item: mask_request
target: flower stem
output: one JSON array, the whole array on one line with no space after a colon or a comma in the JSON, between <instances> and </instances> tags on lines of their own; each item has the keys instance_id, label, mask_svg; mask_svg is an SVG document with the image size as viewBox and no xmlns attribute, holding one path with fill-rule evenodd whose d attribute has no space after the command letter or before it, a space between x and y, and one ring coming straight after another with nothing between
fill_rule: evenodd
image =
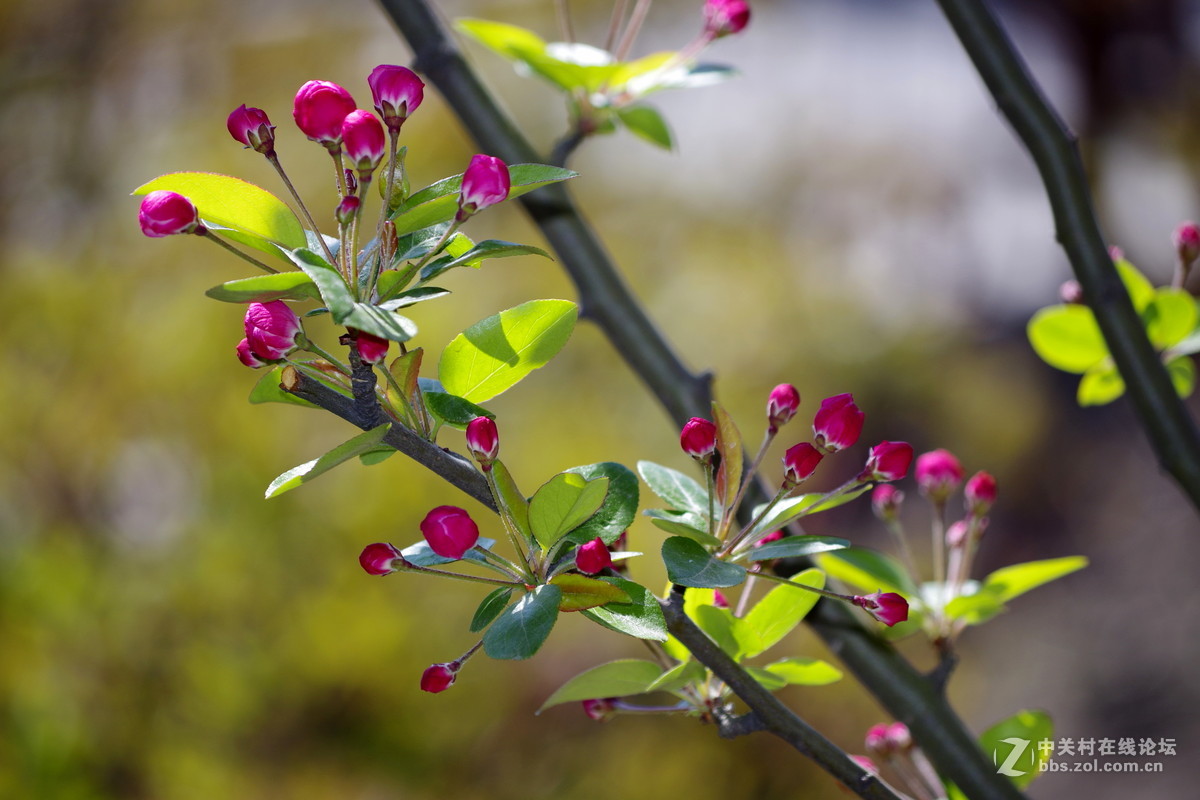
<instances>
[{"instance_id":1,"label":"flower stem","mask_svg":"<svg viewBox=\"0 0 1200 800\"><path fill-rule=\"evenodd\" d=\"M314 354L326 360L342 373L348 376L352 375L350 368L331 354L327 352L314 342L305 336L302 341L301 345L301 349Z\"/></svg>"},{"instance_id":2,"label":"flower stem","mask_svg":"<svg viewBox=\"0 0 1200 800\"><path fill-rule=\"evenodd\" d=\"M309 211L287 175L275 153L271 152L266 157L275 169L288 190L295 201L310 229L319 243L330 265L334 265L336 261L332 253Z\"/></svg>"},{"instance_id":3,"label":"flower stem","mask_svg":"<svg viewBox=\"0 0 1200 800\"><path fill-rule=\"evenodd\" d=\"M278 270L239 250L228 243L207 228L201 228L199 231L204 237L220 246L230 252L242 258L252 264L269 273L278 273Z\"/></svg>"},{"instance_id":4,"label":"flower stem","mask_svg":"<svg viewBox=\"0 0 1200 800\"><path fill-rule=\"evenodd\" d=\"M407 571L412 571L437 575L470 582L509 587L520 587L524 585L521 581L504 581L480 576L476 576L416 565L409 563L403 569Z\"/></svg>"}]
</instances>

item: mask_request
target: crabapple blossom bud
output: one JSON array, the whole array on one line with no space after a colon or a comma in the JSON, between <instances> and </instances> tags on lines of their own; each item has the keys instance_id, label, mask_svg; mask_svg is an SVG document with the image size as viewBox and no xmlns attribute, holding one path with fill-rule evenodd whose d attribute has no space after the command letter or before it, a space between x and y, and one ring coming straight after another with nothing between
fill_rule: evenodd
<instances>
[{"instance_id":1,"label":"crabapple blossom bud","mask_svg":"<svg viewBox=\"0 0 1200 800\"><path fill-rule=\"evenodd\" d=\"M459 209L455 219L461 222L483 209L501 202L507 198L510 190L510 177L507 165L499 158L478 153L472 159L463 176L459 200Z\"/></svg>"},{"instance_id":2,"label":"crabapple blossom bud","mask_svg":"<svg viewBox=\"0 0 1200 800\"><path fill-rule=\"evenodd\" d=\"M874 489L871 498L872 507L877 517L886 522L895 520L904 499L904 493L891 484L881 484Z\"/></svg>"},{"instance_id":3,"label":"crabapple blossom bud","mask_svg":"<svg viewBox=\"0 0 1200 800\"><path fill-rule=\"evenodd\" d=\"M963 480L964 472L958 459L947 450L939 449L922 454L917 458L915 474L919 489L936 503L944 502L948 496L956 490Z\"/></svg>"},{"instance_id":4,"label":"crabapple blossom bud","mask_svg":"<svg viewBox=\"0 0 1200 800\"><path fill-rule=\"evenodd\" d=\"M864 738L864 745L866 750L871 753L878 756L885 756L889 754L891 750L888 734L889 726L885 723L880 723L870 727L867 731Z\"/></svg>"},{"instance_id":5,"label":"crabapple blossom bud","mask_svg":"<svg viewBox=\"0 0 1200 800\"><path fill-rule=\"evenodd\" d=\"M403 66L387 65L380 65L373 69L367 80L371 90L375 106L388 128L398 131L407 117L411 115L422 102L424 84L413 71Z\"/></svg>"},{"instance_id":6,"label":"crabapple blossom bud","mask_svg":"<svg viewBox=\"0 0 1200 800\"><path fill-rule=\"evenodd\" d=\"M717 608L729 608L729 604L728 600L720 590L714 590L713 605Z\"/></svg>"},{"instance_id":7,"label":"crabapple blossom bud","mask_svg":"<svg viewBox=\"0 0 1200 800\"><path fill-rule=\"evenodd\" d=\"M818 449L808 442L801 442L788 449L783 459L785 469L784 474L784 487L790 489L795 487L811 476L823 458L823 454Z\"/></svg>"},{"instance_id":8,"label":"crabapple blossom bud","mask_svg":"<svg viewBox=\"0 0 1200 800\"><path fill-rule=\"evenodd\" d=\"M263 361L278 361L297 348L295 339L303 331L298 318L288 305L282 299L265 303L249 303L244 319L244 329L250 350Z\"/></svg>"},{"instance_id":9,"label":"crabapple blossom bud","mask_svg":"<svg viewBox=\"0 0 1200 800\"><path fill-rule=\"evenodd\" d=\"M1123 261L1125 257L1123 250L1119 246L1113 245L1108 248L1109 257L1115 262Z\"/></svg>"},{"instance_id":10,"label":"crabapple blossom bud","mask_svg":"<svg viewBox=\"0 0 1200 800\"><path fill-rule=\"evenodd\" d=\"M1188 267L1200 257L1200 229L1195 222L1182 222L1173 233L1173 240L1180 262Z\"/></svg>"},{"instance_id":11,"label":"crabapple blossom bud","mask_svg":"<svg viewBox=\"0 0 1200 800\"><path fill-rule=\"evenodd\" d=\"M274 150L274 128L266 113L261 109L247 106L243 104L231 112L227 119L227 128L232 137L245 146L265 155L273 154Z\"/></svg>"},{"instance_id":12,"label":"crabapple blossom bud","mask_svg":"<svg viewBox=\"0 0 1200 800\"><path fill-rule=\"evenodd\" d=\"M850 447L858 440L866 416L854 403L852 394L846 393L827 398L822 403L814 418L813 427L817 447L831 453Z\"/></svg>"},{"instance_id":13,"label":"crabapple blossom bud","mask_svg":"<svg viewBox=\"0 0 1200 800\"><path fill-rule=\"evenodd\" d=\"M738 33L745 28L749 21L750 11L748 4L743 0L706 0L703 11L705 27L705 34L708 38L715 39L726 35Z\"/></svg>"},{"instance_id":14,"label":"crabapple blossom bud","mask_svg":"<svg viewBox=\"0 0 1200 800\"><path fill-rule=\"evenodd\" d=\"M597 537L579 547L575 558L576 568L581 572L591 575L599 573L612 565L611 557L608 549L601 538Z\"/></svg>"},{"instance_id":15,"label":"crabapple blossom bud","mask_svg":"<svg viewBox=\"0 0 1200 800\"><path fill-rule=\"evenodd\" d=\"M767 411L769 427L772 432L777 431L779 427L785 424L794 417L800 404L800 396L798 390L790 384L780 384L773 389L768 400Z\"/></svg>"},{"instance_id":16,"label":"crabapple blossom bud","mask_svg":"<svg viewBox=\"0 0 1200 800\"><path fill-rule=\"evenodd\" d=\"M904 597L896 593L891 592L883 593L877 592L871 595L859 596L853 596L852 603L862 608L878 621L890 627L908 619L908 604Z\"/></svg>"},{"instance_id":17,"label":"crabapple blossom bud","mask_svg":"<svg viewBox=\"0 0 1200 800\"><path fill-rule=\"evenodd\" d=\"M268 362L262 360L251 351L248 339L243 338L238 344L236 348L237 356L241 363L248 367L256 369L267 366Z\"/></svg>"},{"instance_id":18,"label":"crabapple blossom bud","mask_svg":"<svg viewBox=\"0 0 1200 800\"><path fill-rule=\"evenodd\" d=\"M378 364L386 358L390 344L389 340L361 331L356 331L354 342L362 361L369 364Z\"/></svg>"},{"instance_id":19,"label":"crabapple blossom bud","mask_svg":"<svg viewBox=\"0 0 1200 800\"><path fill-rule=\"evenodd\" d=\"M356 196L351 194L342 198L335 210L335 217L339 225L348 225L351 223L361 207L361 200Z\"/></svg>"},{"instance_id":20,"label":"crabapple blossom bud","mask_svg":"<svg viewBox=\"0 0 1200 800\"><path fill-rule=\"evenodd\" d=\"M341 134L344 149L351 164L357 169L364 180L381 162L385 153L386 141L383 126L377 117L369 111L357 109L349 113L343 120Z\"/></svg>"},{"instance_id":21,"label":"crabapple blossom bud","mask_svg":"<svg viewBox=\"0 0 1200 800\"><path fill-rule=\"evenodd\" d=\"M1076 280L1072 279L1064 282L1059 289L1059 296L1063 303L1070 304L1082 304L1084 301L1084 294L1081 284Z\"/></svg>"},{"instance_id":22,"label":"crabapple blossom bud","mask_svg":"<svg viewBox=\"0 0 1200 800\"><path fill-rule=\"evenodd\" d=\"M698 417L692 417L683 427L681 432L680 443L684 452L702 463L709 463L716 448L717 429L714 423L706 419Z\"/></svg>"},{"instance_id":23,"label":"crabapple blossom bud","mask_svg":"<svg viewBox=\"0 0 1200 800\"><path fill-rule=\"evenodd\" d=\"M433 664L423 672L420 683L420 688L424 691L432 693L439 693L445 691L455 682L457 673L461 665L457 662Z\"/></svg>"},{"instance_id":24,"label":"crabapple blossom bud","mask_svg":"<svg viewBox=\"0 0 1200 800\"><path fill-rule=\"evenodd\" d=\"M585 714L592 720L602 722L607 721L615 715L615 707L612 698L600 698L598 699L591 699L582 701L582 707Z\"/></svg>"},{"instance_id":25,"label":"crabapple blossom bud","mask_svg":"<svg viewBox=\"0 0 1200 800\"><path fill-rule=\"evenodd\" d=\"M310 139L333 149L341 143L343 122L349 114L355 110L355 103L349 92L341 86L327 81L313 80L305 83L297 93L294 100L293 117L299 129Z\"/></svg>"},{"instance_id":26,"label":"crabapple blossom bud","mask_svg":"<svg viewBox=\"0 0 1200 800\"><path fill-rule=\"evenodd\" d=\"M437 555L455 560L459 559L476 544L479 537L478 527L466 510L449 505L433 508L420 523L420 529L429 546Z\"/></svg>"},{"instance_id":27,"label":"crabapple blossom bud","mask_svg":"<svg viewBox=\"0 0 1200 800\"><path fill-rule=\"evenodd\" d=\"M139 224L144 235L155 238L178 234L198 233L204 230L200 222L197 209L189 199L175 192L164 190L157 190L147 194L141 202L138 216Z\"/></svg>"},{"instance_id":28,"label":"crabapple blossom bud","mask_svg":"<svg viewBox=\"0 0 1200 800\"><path fill-rule=\"evenodd\" d=\"M951 548L959 548L964 546L968 539L970 532L970 525L964 520L958 520L950 525L947 529L945 535L946 545Z\"/></svg>"},{"instance_id":29,"label":"crabapple blossom bud","mask_svg":"<svg viewBox=\"0 0 1200 800\"><path fill-rule=\"evenodd\" d=\"M491 462L496 458L499 448L498 431L495 421L485 416L478 416L471 420L466 427L466 439L467 445L472 455L479 463L482 470L486 472L491 469Z\"/></svg>"},{"instance_id":30,"label":"crabapple blossom bud","mask_svg":"<svg viewBox=\"0 0 1200 800\"><path fill-rule=\"evenodd\" d=\"M908 443L884 441L871 448L864 470L860 476L860 480L870 480L893 481L902 479L907 473L913 458L913 448Z\"/></svg>"},{"instance_id":31,"label":"crabapple blossom bud","mask_svg":"<svg viewBox=\"0 0 1200 800\"><path fill-rule=\"evenodd\" d=\"M895 751L902 752L910 750L913 746L913 740L907 725L901 722L894 722L886 727L886 737L888 742Z\"/></svg>"},{"instance_id":32,"label":"crabapple blossom bud","mask_svg":"<svg viewBox=\"0 0 1200 800\"><path fill-rule=\"evenodd\" d=\"M967 511L974 516L981 516L987 513L995 501L997 494L997 484L995 478L989 473L985 471L979 471L967 481L964 490L964 498Z\"/></svg>"},{"instance_id":33,"label":"crabapple blossom bud","mask_svg":"<svg viewBox=\"0 0 1200 800\"><path fill-rule=\"evenodd\" d=\"M783 530L776 530L764 536L755 543L756 548L769 543L783 539L785 535Z\"/></svg>"},{"instance_id":34,"label":"crabapple blossom bud","mask_svg":"<svg viewBox=\"0 0 1200 800\"><path fill-rule=\"evenodd\" d=\"M396 571L404 565L405 561L400 551L390 543L373 543L364 548L359 557L360 564L368 574L382 576Z\"/></svg>"}]
</instances>

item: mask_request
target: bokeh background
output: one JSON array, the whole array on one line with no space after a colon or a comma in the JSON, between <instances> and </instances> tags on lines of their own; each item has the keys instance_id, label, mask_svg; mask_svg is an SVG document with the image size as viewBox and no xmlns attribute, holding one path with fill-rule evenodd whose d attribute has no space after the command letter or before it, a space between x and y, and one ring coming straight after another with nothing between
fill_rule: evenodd
<instances>
[{"instance_id":1,"label":"bokeh background","mask_svg":"<svg viewBox=\"0 0 1200 800\"><path fill-rule=\"evenodd\" d=\"M452 690L436 697L417 690L421 670L469 648L468 618L482 592L405 576L368 580L355 561L364 543L416 541L418 521L433 504L474 504L400 457L369 469L353 463L274 501L261 498L271 478L352 435L344 422L304 409L244 402L257 377L233 358L242 309L204 298L205 288L253 271L200 240L142 238L131 189L164 172L195 169L234 174L279 191L266 164L228 139L223 119L240 102L265 107L279 126L281 156L316 209L332 209L326 156L289 124L291 96L305 79L334 79L369 104L365 76L376 63L405 63L410 53L374 3L246 0L11 0L0 5L0 128L5 144L0 223L0 797L69 800L556 798L836 798L844 795L822 774L764 735L728 742L685 718L623 718L598 726L572 706L532 714L563 679L609 658L641 655L638 645L571 617L529 663L471 661ZM1091 568L1018 600L1010 613L965 636L951 695L976 732L1024 707L1051 711L1060 737L1175 738L1179 750L1158 775L1050 774L1032 785L1032 798L1176 798L1194 794L1197 732L1198 517L1159 469L1126 403L1082 411L1073 405L1074 379L1038 363L1024 340L1023 325L1069 275L1035 171L998 116L932 1L758 0L747 33L717 43L710 58L738 66L743 77L720 87L659 96L679 146L661 153L623 133L586 144L572 188L647 308L691 367L716 371L718 395L754 439L768 389L785 380L800 386L809 416L822 396L851 390L868 414L863 443L888 438L956 451L969 471L992 470L1002 491L981 555L984 570L1021 560L1087 554ZM1173 225L1197 214L1199 8L1186 0L1059 0L1003 4L1004 16L1044 85L1083 141L1106 235L1160 284L1170 280ZM501 418L505 459L527 490L569 465L648 458L687 470L673 427L596 330L583 323L557 361L490 405ZM526 257L447 278L453 296L413 312L431 354L479 317L535 297L574 297L556 263ZM405 130L415 184L460 171L475 150L434 90ZM547 150L566 123L556 95L469 43L469 55L534 141ZM884 712L849 679L831 688L787 690L786 700L851 751ZM446 18L481 15L556 36L550 0L448 0L437 5ZM700 0L658 0L637 51L683 46L698 31ZM816 531L887 545L865 510L847 507L813 524ZM488 211L468 232L536 243L539 236L515 207ZM571 0L581 39L600 40L610 2ZM828 486L851 474L866 451L861 446L822 469ZM640 520L630 532L635 548L655 552L663 534ZM823 655L821 644L801 629L786 644L794 654ZM913 489L906 518L917 533L928 519ZM654 587L664 579L645 558L633 575ZM926 645L905 645L918 664L932 664Z\"/></svg>"}]
</instances>

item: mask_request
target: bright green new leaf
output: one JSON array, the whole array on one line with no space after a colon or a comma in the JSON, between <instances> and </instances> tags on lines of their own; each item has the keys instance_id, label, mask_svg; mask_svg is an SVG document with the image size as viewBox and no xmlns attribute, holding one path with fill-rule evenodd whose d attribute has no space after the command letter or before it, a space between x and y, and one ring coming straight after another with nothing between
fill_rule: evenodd
<instances>
[{"instance_id":1,"label":"bright green new leaf","mask_svg":"<svg viewBox=\"0 0 1200 800\"><path fill-rule=\"evenodd\" d=\"M643 139L664 149L669 150L673 149L673 141L670 129L658 111L648 106L627 106L617 111L618 119L633 133Z\"/></svg>"},{"instance_id":2,"label":"bright green new leaf","mask_svg":"<svg viewBox=\"0 0 1200 800\"><path fill-rule=\"evenodd\" d=\"M635 518L639 502L639 483L636 475L626 467L616 462L602 462L570 468L567 472L577 474L588 480L603 477L609 479L608 491L600 508L582 524L569 533L569 538L576 543L584 543L598 537L607 545L611 545L628 528Z\"/></svg>"},{"instance_id":3,"label":"bright green new leaf","mask_svg":"<svg viewBox=\"0 0 1200 800\"><path fill-rule=\"evenodd\" d=\"M956 597L945 604L944 612L947 617L954 619L959 619L971 625L981 624L989 620L1006 609L1004 602L992 592L982 590L972 594Z\"/></svg>"},{"instance_id":4,"label":"bright green new leaf","mask_svg":"<svg viewBox=\"0 0 1200 800\"><path fill-rule=\"evenodd\" d=\"M1036 312L1028 324L1027 329L1028 338L1038 356L1051 366L1072 373L1083 373L1109 357L1109 352L1091 309L1083 305L1069 304L1046 307Z\"/></svg>"},{"instance_id":5,"label":"bright green new leaf","mask_svg":"<svg viewBox=\"0 0 1200 800\"><path fill-rule=\"evenodd\" d=\"M987 576L983 582L984 590L991 592L1004 603L1037 587L1081 569L1087 566L1089 560L1081 555L1014 564L997 570Z\"/></svg>"},{"instance_id":6,"label":"bright green new leaf","mask_svg":"<svg viewBox=\"0 0 1200 800\"><path fill-rule=\"evenodd\" d=\"M670 692L676 692L693 683L699 683L706 680L708 674L706 668L698 662L689 660L679 664L664 673L653 683L647 688L647 692L659 691Z\"/></svg>"},{"instance_id":7,"label":"bright green new leaf","mask_svg":"<svg viewBox=\"0 0 1200 800\"><path fill-rule=\"evenodd\" d=\"M647 461L639 461L636 468L642 479L653 492L673 508L682 511L690 511L697 514L703 519L708 513L708 502L706 490L692 478L676 470Z\"/></svg>"},{"instance_id":8,"label":"bright green new leaf","mask_svg":"<svg viewBox=\"0 0 1200 800\"><path fill-rule=\"evenodd\" d=\"M390 447L381 447L362 454L358 457L360 462L364 466L372 466L381 463L395 455L397 451Z\"/></svg>"},{"instance_id":9,"label":"bright green new leaf","mask_svg":"<svg viewBox=\"0 0 1200 800\"><path fill-rule=\"evenodd\" d=\"M1077 403L1082 406L1104 405L1119 398L1125 392L1125 384L1116 366L1108 359L1087 370L1080 382L1077 392Z\"/></svg>"},{"instance_id":10,"label":"bright green new leaf","mask_svg":"<svg viewBox=\"0 0 1200 800\"><path fill-rule=\"evenodd\" d=\"M451 291L438 287L424 286L398 293L391 299L378 304L379 308L388 311L393 311L429 300L449 295Z\"/></svg>"},{"instance_id":11,"label":"bright green new leaf","mask_svg":"<svg viewBox=\"0 0 1200 800\"><path fill-rule=\"evenodd\" d=\"M470 626L470 632L476 633L487 627L506 607L514 590L514 587L499 587L487 595L481 602L473 616Z\"/></svg>"},{"instance_id":12,"label":"bright green new leaf","mask_svg":"<svg viewBox=\"0 0 1200 800\"><path fill-rule=\"evenodd\" d=\"M284 473L271 482L264 495L268 500L312 480L348 460L377 447L389 430L390 425L386 423L361 434L340 445L319 458L300 465Z\"/></svg>"},{"instance_id":13,"label":"bright green new leaf","mask_svg":"<svg viewBox=\"0 0 1200 800\"><path fill-rule=\"evenodd\" d=\"M717 607L713 605L707 605L696 608L694 620L699 628L711 639L728 655L735 660L739 659L741 654L741 645L734 630L736 621L729 609Z\"/></svg>"},{"instance_id":14,"label":"bright green new leaf","mask_svg":"<svg viewBox=\"0 0 1200 800\"><path fill-rule=\"evenodd\" d=\"M632 602L632 598L617 586L601 580L573 573L564 573L553 578L550 583L558 587L562 593L559 610L565 612L579 611L593 608L610 603L628 604Z\"/></svg>"},{"instance_id":15,"label":"bright green new leaf","mask_svg":"<svg viewBox=\"0 0 1200 800\"><path fill-rule=\"evenodd\" d=\"M207 296L220 301L234 303L269 302L277 300L290 300L319 299L320 295L312 279L302 272L280 272L282 273L260 275L226 282L204 292Z\"/></svg>"},{"instance_id":16,"label":"bright green new leaf","mask_svg":"<svg viewBox=\"0 0 1200 800\"><path fill-rule=\"evenodd\" d=\"M1130 296L1131 301L1136 311L1140 313L1152 302L1156 292L1155 288L1147 278L1130 262L1123 258L1114 261L1117 272Z\"/></svg>"},{"instance_id":17,"label":"bright green new leaf","mask_svg":"<svg viewBox=\"0 0 1200 800\"><path fill-rule=\"evenodd\" d=\"M562 592L555 586L542 584L506 608L483 635L484 652L493 659L521 660L532 657L540 648L550 633L557 619Z\"/></svg>"},{"instance_id":18,"label":"bright green new leaf","mask_svg":"<svg viewBox=\"0 0 1200 800\"><path fill-rule=\"evenodd\" d=\"M462 398L443 392L430 391L422 393L423 398L428 409L438 420L454 428L462 430L475 418L482 416L494 419L495 415L491 412Z\"/></svg>"},{"instance_id":19,"label":"bright green new leaf","mask_svg":"<svg viewBox=\"0 0 1200 800\"><path fill-rule=\"evenodd\" d=\"M756 646L744 648L744 656L753 657L769 649L795 628L816 603L820 595L802 588L797 588L778 584L760 600L737 622L754 633ZM790 578L793 583L824 589L825 575L818 569L810 568Z\"/></svg>"},{"instance_id":20,"label":"bright green new leaf","mask_svg":"<svg viewBox=\"0 0 1200 800\"><path fill-rule=\"evenodd\" d=\"M841 671L829 663L819 659L803 658L786 658L766 666L765 671L784 680L787 684L796 685L818 686L831 684L841 679L844 675Z\"/></svg>"},{"instance_id":21,"label":"bright green new leaf","mask_svg":"<svg viewBox=\"0 0 1200 800\"><path fill-rule=\"evenodd\" d=\"M920 593L899 562L887 555L869 549L853 547L848 549L816 556L817 565L831 577L868 592L896 592L910 598Z\"/></svg>"},{"instance_id":22,"label":"bright green new leaf","mask_svg":"<svg viewBox=\"0 0 1200 800\"><path fill-rule=\"evenodd\" d=\"M1001 773L1009 776L1018 789L1024 789L1041 772L1040 765L1051 757L1052 753L1045 752L1037 744L1044 740L1052 740L1054 732L1053 723L1049 715L1041 710L1022 710L1013 716L996 724L983 733L979 740L981 749L993 759Z\"/></svg>"},{"instance_id":23,"label":"bright green new leaf","mask_svg":"<svg viewBox=\"0 0 1200 800\"><path fill-rule=\"evenodd\" d=\"M1180 289L1164 288L1157 290L1152 300L1141 313L1151 343L1159 350L1167 349L1180 342L1195 329L1198 321L1197 301L1189 292Z\"/></svg>"},{"instance_id":24,"label":"bright green new leaf","mask_svg":"<svg viewBox=\"0 0 1200 800\"><path fill-rule=\"evenodd\" d=\"M608 479L603 477L589 481L576 473L560 473L541 487L529 501L529 521L534 537L547 551L565 535L593 515L600 507L608 490Z\"/></svg>"},{"instance_id":25,"label":"bright green new leaf","mask_svg":"<svg viewBox=\"0 0 1200 800\"><path fill-rule=\"evenodd\" d=\"M497 460L493 462L491 471L499 499L505 514L517 527L527 541L532 542L532 534L529 521L529 504L523 493L520 491L510 473L501 461Z\"/></svg>"},{"instance_id":26,"label":"bright green new leaf","mask_svg":"<svg viewBox=\"0 0 1200 800\"><path fill-rule=\"evenodd\" d=\"M587 700L643 694L659 678L663 671L659 665L651 661L636 659L621 659L592 668L572 678L551 695L542 705L537 713L556 705Z\"/></svg>"},{"instance_id":27,"label":"bright green new leaf","mask_svg":"<svg viewBox=\"0 0 1200 800\"><path fill-rule=\"evenodd\" d=\"M755 561L802 557L849 548L852 544L847 540L833 537L813 536L787 536L785 538L743 551L734 558Z\"/></svg>"},{"instance_id":28,"label":"bright green new leaf","mask_svg":"<svg viewBox=\"0 0 1200 800\"><path fill-rule=\"evenodd\" d=\"M669 533L680 536L684 536L706 546L718 546L721 542L717 537L704 530L705 524L704 519L698 514L691 512L657 509L647 509L643 511L643 516L650 518L653 525Z\"/></svg>"},{"instance_id":29,"label":"bright green new leaf","mask_svg":"<svg viewBox=\"0 0 1200 800\"><path fill-rule=\"evenodd\" d=\"M714 401L712 405L713 420L717 428L717 451L720 455L720 462L714 482L714 489L718 500L730 503L736 495L742 479L743 465L743 445L740 433L730 416L721 405Z\"/></svg>"},{"instance_id":30,"label":"bright green new leaf","mask_svg":"<svg viewBox=\"0 0 1200 800\"><path fill-rule=\"evenodd\" d=\"M662 557L671 581L682 586L702 588L723 588L741 584L746 579L746 570L741 566L715 559L697 542L681 536L667 538L662 547Z\"/></svg>"},{"instance_id":31,"label":"bright green new leaf","mask_svg":"<svg viewBox=\"0 0 1200 800\"><path fill-rule=\"evenodd\" d=\"M606 576L598 579L618 588L630 597L630 603L611 602L606 605L582 611L583 615L604 627L633 637L664 642L668 639L665 620L658 599L643 586L623 578Z\"/></svg>"},{"instance_id":32,"label":"bright green new leaf","mask_svg":"<svg viewBox=\"0 0 1200 800\"><path fill-rule=\"evenodd\" d=\"M1165 366L1177 393L1181 397L1189 397L1194 390L1196 382L1196 368L1191 358L1187 356L1178 356L1168 361Z\"/></svg>"},{"instance_id":33,"label":"bright green new leaf","mask_svg":"<svg viewBox=\"0 0 1200 800\"><path fill-rule=\"evenodd\" d=\"M278 403L301 406L311 408L317 408L316 404L283 390L281 384L281 374L286 365L278 365L266 372L258 381L252 390L248 399L251 404Z\"/></svg>"},{"instance_id":34,"label":"bright green new leaf","mask_svg":"<svg viewBox=\"0 0 1200 800\"><path fill-rule=\"evenodd\" d=\"M404 342L416 335L417 329L412 320L369 304L356 301L340 274L319 255L301 247L286 254L315 284L323 300L337 324L355 328L391 341Z\"/></svg>"},{"instance_id":35,"label":"bright green new leaf","mask_svg":"<svg viewBox=\"0 0 1200 800\"><path fill-rule=\"evenodd\" d=\"M533 300L480 321L453 339L443 352L439 365L439 377L447 392L477 403L485 402L511 387L535 369L545 365L566 343L575 325L578 309L575 304L564 300Z\"/></svg>"},{"instance_id":36,"label":"bright green new leaf","mask_svg":"<svg viewBox=\"0 0 1200 800\"><path fill-rule=\"evenodd\" d=\"M423 267L420 274L420 283L425 283L451 269L458 267L466 267L479 268L483 260L494 258L504 258L523 255L537 255L547 258L552 258L545 250L531 245L524 245L498 240L485 240L459 255L451 253L435 260Z\"/></svg>"}]
</instances>

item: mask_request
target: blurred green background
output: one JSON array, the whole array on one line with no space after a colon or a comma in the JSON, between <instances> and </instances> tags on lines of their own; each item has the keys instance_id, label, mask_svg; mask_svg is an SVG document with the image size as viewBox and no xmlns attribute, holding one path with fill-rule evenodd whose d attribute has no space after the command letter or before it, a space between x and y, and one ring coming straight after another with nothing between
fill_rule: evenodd
<instances>
[{"instance_id":1,"label":"blurred green background","mask_svg":"<svg viewBox=\"0 0 1200 800\"><path fill-rule=\"evenodd\" d=\"M333 204L325 155L290 125L291 96L306 79L333 79L369 105L365 76L376 63L405 63L411 55L374 3L15 0L0 4L0 124L7 150L0 192L0 325L4 330L0 395L0 797L53 799L400 798L834 798L843 796L827 777L762 734L729 743L688 719L623 718L598 726L573 706L532 713L566 677L610 658L641 655L637 643L566 617L544 650L526 664L472 660L452 690L436 697L417 690L421 670L469 648L468 617L483 592L409 576L368 579L355 557L372 540L410 544L428 507L450 503L482 510L400 457L368 469L354 463L269 503L261 495L271 478L352 435L348 425L320 412L244 402L256 377L234 359L242 309L204 298L205 288L253 271L201 240L143 238L131 189L160 174L184 169L230 173L280 192L268 165L227 137L224 116L241 102L265 108L278 126L280 158L326 220ZM1073 407L1074 380L1037 362L1023 339L1023 324L1068 275L1034 170L993 110L932 2L757 2L751 28L708 54L744 72L725 86L660 96L679 146L666 154L622 134L585 145L572 188L651 314L691 367L716 371L718 395L753 440L770 387L793 381L806 401L779 450L797 440L821 396L851 390L868 415L862 446L828 463L819 477L831 486L857 469L868 443L887 438L954 450L969 471L992 470L1002 491L981 555L982 567L1082 553L1092 568L1018 600L1012 613L966 635L951 695L975 731L1026 706L1050 710L1063 737L1174 737L1181 750L1158 775L1051 774L1033 785L1033 798L1187 797L1197 775L1184 765L1197 741L1197 516L1156 465L1126 403L1084 411ZM1106 232L1159 284L1169 280L1173 225L1200 212L1196 187L1196 3L1064 2L1003 7L1029 60L1084 141ZM594 328L583 323L557 361L490 405L501 417L505 459L527 491L569 465L648 458L686 470L674 429ZM554 262L523 257L448 278L452 296L413 312L430 354L478 318L534 297L575 297ZM433 89L405 131L415 186L461 170L475 150ZM469 44L471 58L539 146L547 150L566 122L555 94ZM850 751L883 712L851 679L830 688L788 690L786 700ZM549 0L457 0L437 4L446 17L483 16L557 35ZM638 53L685 44L698 30L699 0L655 2ZM887 546L865 508L849 507L813 522L812 531ZM513 206L473 220L468 233L538 243L538 234ZM599 40L610 4L573 1L580 38ZM630 533L634 549L656 552L663 534L639 520ZM789 640L794 654L831 656L803 630ZM663 576L644 558L633 577L659 587ZM933 663L927 646L911 641L904 649L923 666ZM909 484L912 530L928 523Z\"/></svg>"}]
</instances>

